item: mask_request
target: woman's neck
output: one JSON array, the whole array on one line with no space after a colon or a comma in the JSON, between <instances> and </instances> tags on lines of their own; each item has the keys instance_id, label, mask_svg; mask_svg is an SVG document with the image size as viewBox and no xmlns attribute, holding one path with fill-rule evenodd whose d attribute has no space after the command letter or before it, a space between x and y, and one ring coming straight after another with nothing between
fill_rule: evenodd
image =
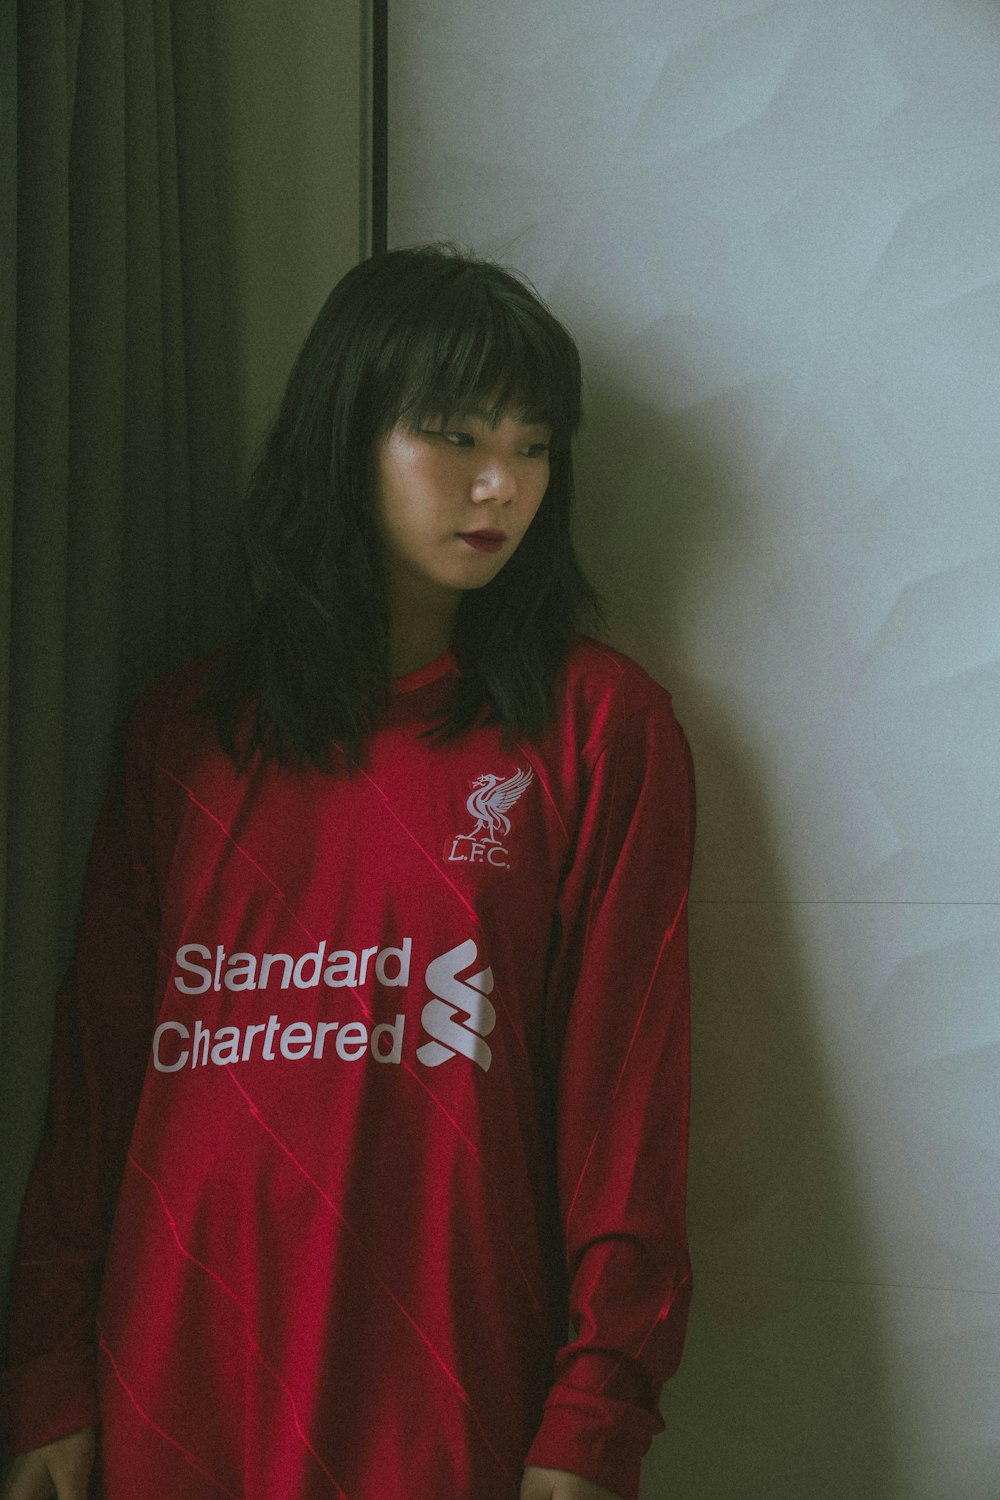
<instances>
[{"instance_id":1,"label":"woman's neck","mask_svg":"<svg viewBox=\"0 0 1000 1500\"><path fill-rule=\"evenodd\" d=\"M442 655L451 645L454 610L447 615L407 612L400 618L393 616L390 640L391 674L396 677L407 675Z\"/></svg>"},{"instance_id":2,"label":"woman's neck","mask_svg":"<svg viewBox=\"0 0 1000 1500\"><path fill-rule=\"evenodd\" d=\"M442 655L449 647L450 641L446 639L441 643L418 648L415 644L403 651L393 648L391 671L393 678L406 676Z\"/></svg>"}]
</instances>

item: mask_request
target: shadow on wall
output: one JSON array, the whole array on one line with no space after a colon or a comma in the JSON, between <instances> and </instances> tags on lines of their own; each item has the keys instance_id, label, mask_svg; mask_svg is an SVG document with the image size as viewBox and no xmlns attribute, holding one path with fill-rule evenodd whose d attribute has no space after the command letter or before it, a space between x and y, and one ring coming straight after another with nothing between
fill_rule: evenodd
<instances>
[{"instance_id":1,"label":"shadow on wall","mask_svg":"<svg viewBox=\"0 0 1000 1500\"><path fill-rule=\"evenodd\" d=\"M783 878L770 803L780 792L755 768L738 691L698 676L684 634L711 611L712 552L737 545L726 520L744 515L745 505L681 415L668 419L595 368L591 359L587 414L579 446L579 544L585 567L608 601L613 639L669 688L694 752L698 784L698 839L690 911L694 1008L694 1096L689 1207L696 1291L684 1362L664 1397L665 1434L645 1462L642 1496L694 1500L862 1500L901 1497L872 1251L860 1215L853 1146L823 1048L818 977L807 961L801 925L816 906L799 906Z\"/></svg>"}]
</instances>

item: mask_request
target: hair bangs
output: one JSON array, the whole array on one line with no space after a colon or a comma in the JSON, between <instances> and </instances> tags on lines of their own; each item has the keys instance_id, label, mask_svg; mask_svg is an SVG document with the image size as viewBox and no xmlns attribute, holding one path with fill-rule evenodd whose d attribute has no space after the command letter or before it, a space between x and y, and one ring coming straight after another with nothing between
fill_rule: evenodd
<instances>
[{"instance_id":1,"label":"hair bangs","mask_svg":"<svg viewBox=\"0 0 1000 1500\"><path fill-rule=\"evenodd\" d=\"M477 413L496 426L510 413L527 422L551 425L555 441L567 444L580 423L580 372L575 347L548 311L529 302L527 293L511 277L511 291L470 279L463 287L461 278L441 288L429 306L418 310L403 356L396 419L416 428L431 420L450 419Z\"/></svg>"}]
</instances>

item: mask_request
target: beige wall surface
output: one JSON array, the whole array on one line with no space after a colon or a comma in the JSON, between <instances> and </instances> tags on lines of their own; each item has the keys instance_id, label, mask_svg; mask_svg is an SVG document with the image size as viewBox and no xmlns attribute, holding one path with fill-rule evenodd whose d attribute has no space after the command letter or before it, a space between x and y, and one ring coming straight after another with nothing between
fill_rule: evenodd
<instances>
[{"instance_id":1,"label":"beige wall surface","mask_svg":"<svg viewBox=\"0 0 1000 1500\"><path fill-rule=\"evenodd\" d=\"M390 13L390 244L449 237L523 269L579 336L588 375L586 428L580 445L582 555L612 605L615 639L669 687L694 748L700 830L691 903L696 1065L691 1201L696 1294L685 1364L663 1398L667 1431L646 1462L643 1500L996 1500L1000 1493L1000 1239L997 973L1000 969L1000 515L998 509L1000 322L1000 10L977 0L623 1L393 0Z\"/></svg>"},{"instance_id":2,"label":"beige wall surface","mask_svg":"<svg viewBox=\"0 0 1000 1500\"><path fill-rule=\"evenodd\" d=\"M367 63L367 6L358 0L289 0L277 6L262 0L224 0L215 13L216 72L220 82L221 152L225 171L224 230L231 266L240 453L245 473L278 405L293 359L333 283L367 253L368 202Z\"/></svg>"}]
</instances>

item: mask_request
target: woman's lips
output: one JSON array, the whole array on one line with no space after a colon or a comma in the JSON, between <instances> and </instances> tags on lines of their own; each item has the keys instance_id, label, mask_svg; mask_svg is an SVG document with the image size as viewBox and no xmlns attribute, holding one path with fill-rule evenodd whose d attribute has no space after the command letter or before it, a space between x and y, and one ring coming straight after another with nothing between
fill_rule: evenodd
<instances>
[{"instance_id":1,"label":"woman's lips","mask_svg":"<svg viewBox=\"0 0 1000 1500\"><path fill-rule=\"evenodd\" d=\"M505 534L500 532L484 531L466 533L459 533L460 538L476 550L493 552L500 549L505 539Z\"/></svg>"}]
</instances>

